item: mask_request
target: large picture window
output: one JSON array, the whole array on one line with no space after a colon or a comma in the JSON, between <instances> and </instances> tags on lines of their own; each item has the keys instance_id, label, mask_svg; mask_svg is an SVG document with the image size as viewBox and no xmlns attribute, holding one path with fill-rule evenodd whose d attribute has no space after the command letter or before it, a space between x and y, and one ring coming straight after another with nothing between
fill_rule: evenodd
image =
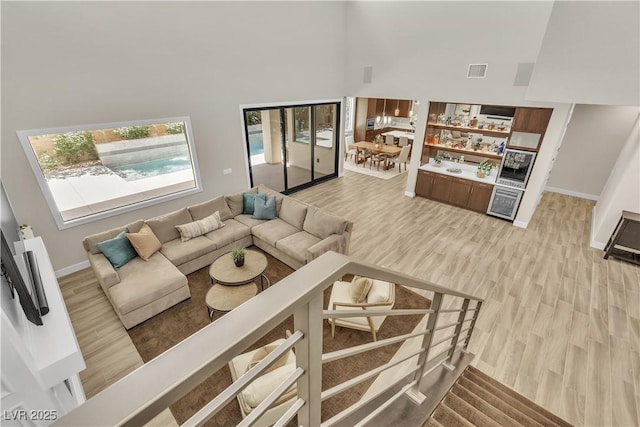
<instances>
[{"instance_id":1,"label":"large picture window","mask_svg":"<svg viewBox=\"0 0 640 427\"><path fill-rule=\"evenodd\" d=\"M59 228L66 228L123 212L201 191L200 180L189 117L172 118L23 131L18 131L18 136Z\"/></svg>"}]
</instances>

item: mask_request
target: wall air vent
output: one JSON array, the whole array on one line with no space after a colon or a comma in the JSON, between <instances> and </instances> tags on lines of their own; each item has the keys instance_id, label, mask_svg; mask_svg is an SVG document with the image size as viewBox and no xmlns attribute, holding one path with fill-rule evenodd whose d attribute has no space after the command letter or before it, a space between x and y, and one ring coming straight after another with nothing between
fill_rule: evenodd
<instances>
[{"instance_id":1,"label":"wall air vent","mask_svg":"<svg viewBox=\"0 0 640 427\"><path fill-rule=\"evenodd\" d=\"M484 63L486 64L469 64L467 75L467 78L485 78L488 65L488 64Z\"/></svg>"}]
</instances>

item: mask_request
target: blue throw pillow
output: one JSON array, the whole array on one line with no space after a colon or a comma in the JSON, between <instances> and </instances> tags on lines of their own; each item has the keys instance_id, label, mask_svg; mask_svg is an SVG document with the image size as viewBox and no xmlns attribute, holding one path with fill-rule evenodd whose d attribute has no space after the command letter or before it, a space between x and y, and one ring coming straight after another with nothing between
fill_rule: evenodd
<instances>
[{"instance_id":1,"label":"blue throw pillow","mask_svg":"<svg viewBox=\"0 0 640 427\"><path fill-rule=\"evenodd\" d=\"M276 199L274 195L265 201L260 198L255 198L255 211L251 218L258 219L269 220L273 219L277 217L276 204Z\"/></svg>"},{"instance_id":2,"label":"blue throw pillow","mask_svg":"<svg viewBox=\"0 0 640 427\"><path fill-rule=\"evenodd\" d=\"M108 259L115 269L118 269L137 256L137 253L126 236L126 232L128 234L130 229L126 228L114 238L95 244L98 248Z\"/></svg>"},{"instance_id":3,"label":"blue throw pillow","mask_svg":"<svg viewBox=\"0 0 640 427\"><path fill-rule=\"evenodd\" d=\"M243 193L243 214L248 214L253 215L255 208L255 199L260 198L264 201L266 201L266 193L257 193L259 194L251 193Z\"/></svg>"}]
</instances>

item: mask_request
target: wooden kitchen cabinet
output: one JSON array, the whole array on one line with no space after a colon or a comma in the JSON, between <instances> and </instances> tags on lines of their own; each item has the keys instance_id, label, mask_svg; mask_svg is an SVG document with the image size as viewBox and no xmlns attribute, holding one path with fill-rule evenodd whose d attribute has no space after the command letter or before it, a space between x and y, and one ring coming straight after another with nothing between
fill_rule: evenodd
<instances>
[{"instance_id":1,"label":"wooden kitchen cabinet","mask_svg":"<svg viewBox=\"0 0 640 427\"><path fill-rule=\"evenodd\" d=\"M376 118L377 116L381 116L384 110L384 99L372 98L368 98L367 118Z\"/></svg>"},{"instance_id":2,"label":"wooden kitchen cabinet","mask_svg":"<svg viewBox=\"0 0 640 427\"><path fill-rule=\"evenodd\" d=\"M545 132L551 116L553 109L547 108L538 108L518 107L515 112L514 119L512 126L512 131L536 133L543 135Z\"/></svg>"},{"instance_id":3,"label":"wooden kitchen cabinet","mask_svg":"<svg viewBox=\"0 0 640 427\"><path fill-rule=\"evenodd\" d=\"M407 100L391 99L386 99L386 108L385 112L387 116L392 117L404 117L404 118L409 117L409 113L411 101ZM399 111L398 116L395 115L396 107Z\"/></svg>"},{"instance_id":4,"label":"wooden kitchen cabinet","mask_svg":"<svg viewBox=\"0 0 640 427\"><path fill-rule=\"evenodd\" d=\"M402 117L410 117L409 112L411 108L411 100L400 100L399 103L399 108L400 112L399 116Z\"/></svg>"},{"instance_id":5,"label":"wooden kitchen cabinet","mask_svg":"<svg viewBox=\"0 0 640 427\"><path fill-rule=\"evenodd\" d=\"M493 185L475 182L474 182L472 186L467 205L468 209L483 213L487 212L493 190Z\"/></svg>"},{"instance_id":6,"label":"wooden kitchen cabinet","mask_svg":"<svg viewBox=\"0 0 640 427\"><path fill-rule=\"evenodd\" d=\"M419 170L416 185L415 193L419 196L427 198L430 198L432 190L434 184L435 174L434 173L421 170Z\"/></svg>"},{"instance_id":7,"label":"wooden kitchen cabinet","mask_svg":"<svg viewBox=\"0 0 640 427\"><path fill-rule=\"evenodd\" d=\"M458 178L450 178L451 182L450 192L448 200L449 203L455 206L466 208L469 200L469 195L471 191L472 185L472 181L464 179Z\"/></svg>"},{"instance_id":8,"label":"wooden kitchen cabinet","mask_svg":"<svg viewBox=\"0 0 640 427\"><path fill-rule=\"evenodd\" d=\"M434 174L433 186L431 190L431 199L447 203L449 202L449 197L451 189L452 181L448 176L439 174Z\"/></svg>"},{"instance_id":9,"label":"wooden kitchen cabinet","mask_svg":"<svg viewBox=\"0 0 640 427\"><path fill-rule=\"evenodd\" d=\"M482 213L486 213L488 208L493 190L493 185L474 181L462 178L458 178L423 170L419 170L415 190L416 195Z\"/></svg>"}]
</instances>

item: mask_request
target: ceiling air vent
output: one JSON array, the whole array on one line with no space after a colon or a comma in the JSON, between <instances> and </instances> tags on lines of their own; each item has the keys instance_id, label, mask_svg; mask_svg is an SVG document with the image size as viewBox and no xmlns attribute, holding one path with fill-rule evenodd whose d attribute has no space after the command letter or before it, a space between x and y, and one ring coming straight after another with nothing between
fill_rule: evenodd
<instances>
[{"instance_id":1,"label":"ceiling air vent","mask_svg":"<svg viewBox=\"0 0 640 427\"><path fill-rule=\"evenodd\" d=\"M467 75L467 78L485 78L486 76L486 72L488 65L489 64L469 64Z\"/></svg>"}]
</instances>

